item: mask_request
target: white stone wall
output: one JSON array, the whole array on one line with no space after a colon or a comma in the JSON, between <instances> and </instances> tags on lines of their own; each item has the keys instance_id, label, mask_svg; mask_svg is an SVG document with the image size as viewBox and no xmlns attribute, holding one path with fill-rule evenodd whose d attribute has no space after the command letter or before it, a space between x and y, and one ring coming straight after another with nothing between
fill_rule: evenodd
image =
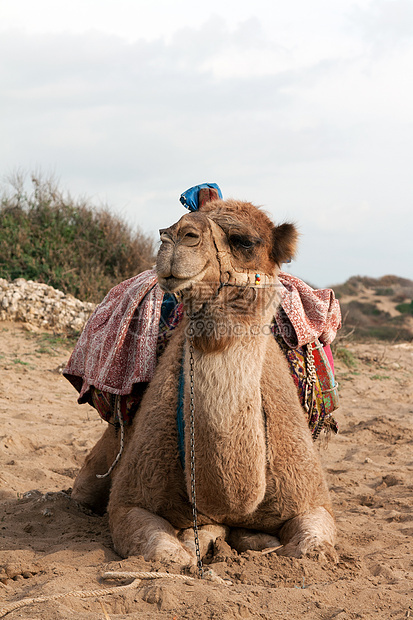
<instances>
[{"instance_id":1,"label":"white stone wall","mask_svg":"<svg viewBox=\"0 0 413 620\"><path fill-rule=\"evenodd\" d=\"M59 333L72 330L79 331L83 328L90 315L95 308L95 304L80 301L71 295L66 295L61 291L45 284L19 278L11 282L0 278L0 320L11 320L20 321L29 326L38 327L52 330Z\"/></svg>"}]
</instances>

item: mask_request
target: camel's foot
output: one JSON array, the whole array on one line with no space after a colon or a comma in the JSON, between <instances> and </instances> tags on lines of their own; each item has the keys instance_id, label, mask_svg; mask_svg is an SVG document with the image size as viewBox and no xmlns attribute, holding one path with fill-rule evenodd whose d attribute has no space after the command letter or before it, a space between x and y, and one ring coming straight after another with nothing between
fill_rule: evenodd
<instances>
[{"instance_id":1,"label":"camel's foot","mask_svg":"<svg viewBox=\"0 0 413 620\"><path fill-rule=\"evenodd\" d=\"M280 555L299 558L306 556L314 556L318 559L338 562L338 556L334 548L335 535L336 531L334 520L330 513L322 507L319 507L295 517L283 525L280 531L280 537L283 547L276 552Z\"/></svg>"},{"instance_id":2,"label":"camel's foot","mask_svg":"<svg viewBox=\"0 0 413 620\"><path fill-rule=\"evenodd\" d=\"M198 533L200 552L201 559L205 556L211 548L214 542L220 537L226 538L229 528L225 526L209 524L211 525L206 525L198 527ZM182 530L179 534L179 539L187 550L191 553L192 556L196 556L196 550L194 532L192 528Z\"/></svg>"},{"instance_id":3,"label":"camel's foot","mask_svg":"<svg viewBox=\"0 0 413 620\"><path fill-rule=\"evenodd\" d=\"M298 544L294 543L289 543L277 551L277 555L299 558L308 557L323 561L331 561L338 564L339 559L336 551L332 545L328 543L320 543L313 539L314 540L309 539Z\"/></svg>"},{"instance_id":4,"label":"camel's foot","mask_svg":"<svg viewBox=\"0 0 413 620\"><path fill-rule=\"evenodd\" d=\"M180 543L178 539L169 536L168 534L162 533L157 538L156 543L155 541L151 544L151 548L146 550L144 554L144 559L148 561L158 561L169 564L169 563L173 562L183 566L191 566L196 564L196 556L192 554Z\"/></svg>"},{"instance_id":5,"label":"camel's foot","mask_svg":"<svg viewBox=\"0 0 413 620\"><path fill-rule=\"evenodd\" d=\"M228 539L228 543L239 553L249 550L260 551L267 548L273 548L282 545L277 537L267 534L253 531L242 528L231 528L231 529Z\"/></svg>"},{"instance_id":6,"label":"camel's foot","mask_svg":"<svg viewBox=\"0 0 413 620\"><path fill-rule=\"evenodd\" d=\"M113 542L116 552L123 557L128 557L134 555L142 555L146 561L158 561L166 563L175 562L183 566L194 565L196 561L196 557L192 550L185 547L178 538L177 532L168 521L146 510L137 507L131 508L124 507L115 509L109 506L109 518Z\"/></svg>"}]
</instances>

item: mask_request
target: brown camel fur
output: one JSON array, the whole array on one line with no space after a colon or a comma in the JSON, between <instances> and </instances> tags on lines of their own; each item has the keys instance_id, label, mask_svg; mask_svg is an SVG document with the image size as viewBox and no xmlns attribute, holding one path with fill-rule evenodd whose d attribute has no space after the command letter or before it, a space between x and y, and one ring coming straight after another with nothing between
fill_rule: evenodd
<instances>
[{"instance_id":1,"label":"brown camel fur","mask_svg":"<svg viewBox=\"0 0 413 620\"><path fill-rule=\"evenodd\" d=\"M193 384L196 498L201 554L205 553L212 539L223 535L237 550L260 549L282 543L281 554L300 558L312 551L335 560L334 542L335 528L328 491L319 460L287 363L272 334L270 326L279 302L276 285L279 266L294 254L298 234L292 224L283 224L276 227L264 213L249 203L216 200L202 205L198 212L185 215L173 226L161 232L161 245L156 264L160 287L182 297L186 313L160 360L129 432L123 456L113 473L108 509L114 547L121 556L142 555L148 560L174 561L184 564L195 562L191 500L190 391L190 364L193 368ZM93 474L102 472L116 453L115 435L112 428L94 449L75 484L74 497L84 503L94 504L102 509L109 491L109 483L97 491ZM176 416L181 360L184 364L185 465L180 462Z\"/></svg>"}]
</instances>

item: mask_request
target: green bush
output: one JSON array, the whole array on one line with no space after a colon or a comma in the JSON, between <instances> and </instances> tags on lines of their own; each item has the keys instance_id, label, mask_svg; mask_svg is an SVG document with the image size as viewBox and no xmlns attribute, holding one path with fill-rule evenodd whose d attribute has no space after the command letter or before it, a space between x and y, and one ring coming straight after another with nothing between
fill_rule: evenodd
<instances>
[{"instance_id":1,"label":"green bush","mask_svg":"<svg viewBox=\"0 0 413 620\"><path fill-rule=\"evenodd\" d=\"M410 302L402 303L397 305L396 308L401 314L408 314L413 315L413 300Z\"/></svg>"},{"instance_id":2,"label":"green bush","mask_svg":"<svg viewBox=\"0 0 413 620\"><path fill-rule=\"evenodd\" d=\"M379 288L375 289L375 295L380 296L393 296L394 294L394 289L390 287L386 287L388 288Z\"/></svg>"},{"instance_id":3,"label":"green bush","mask_svg":"<svg viewBox=\"0 0 413 620\"><path fill-rule=\"evenodd\" d=\"M346 348L344 347L337 347L334 352L334 356L338 359L342 360L347 367L350 368L355 368L357 365L357 361L353 353Z\"/></svg>"},{"instance_id":4,"label":"green bush","mask_svg":"<svg viewBox=\"0 0 413 620\"><path fill-rule=\"evenodd\" d=\"M412 341L412 334L409 330L405 328L392 325L381 325L369 328L368 330L361 330L356 334L363 338L374 339L391 341L395 342L402 341Z\"/></svg>"},{"instance_id":5,"label":"green bush","mask_svg":"<svg viewBox=\"0 0 413 620\"><path fill-rule=\"evenodd\" d=\"M375 304L363 302L356 300L352 300L347 306L354 311L358 311L367 316L378 316L386 314L378 308Z\"/></svg>"},{"instance_id":6,"label":"green bush","mask_svg":"<svg viewBox=\"0 0 413 620\"><path fill-rule=\"evenodd\" d=\"M99 302L114 285L152 266L154 261L154 240L139 230L133 231L129 225L107 208L97 209L86 200L76 200L62 194L54 182L32 175L30 188L26 191L24 179L20 176L10 183L10 188L1 195L0 210L0 277L12 280L19 277L45 283L85 301Z\"/></svg>"}]
</instances>

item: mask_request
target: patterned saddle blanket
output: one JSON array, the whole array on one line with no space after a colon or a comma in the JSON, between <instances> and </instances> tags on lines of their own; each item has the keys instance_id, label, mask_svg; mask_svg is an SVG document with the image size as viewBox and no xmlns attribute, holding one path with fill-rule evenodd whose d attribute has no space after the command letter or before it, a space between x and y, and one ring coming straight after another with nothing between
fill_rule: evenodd
<instances>
[{"instance_id":1,"label":"patterned saddle blanket","mask_svg":"<svg viewBox=\"0 0 413 620\"><path fill-rule=\"evenodd\" d=\"M79 392L78 403L87 402L94 406L105 420L111 421L113 412L111 395L121 395L121 416L126 423L130 423L139 406L144 392L153 375L159 355L164 349L173 331L182 317L182 306L171 296L165 296L158 285L155 270L149 270L121 283L112 289L93 313L79 339L63 373ZM330 413L338 407L338 396L332 368L326 353L341 324L340 306L331 289L315 290L297 278L283 271L279 275L279 292L281 303L273 324L274 335L285 353L314 437L318 436L322 429L337 431L337 426Z\"/></svg>"}]
</instances>

